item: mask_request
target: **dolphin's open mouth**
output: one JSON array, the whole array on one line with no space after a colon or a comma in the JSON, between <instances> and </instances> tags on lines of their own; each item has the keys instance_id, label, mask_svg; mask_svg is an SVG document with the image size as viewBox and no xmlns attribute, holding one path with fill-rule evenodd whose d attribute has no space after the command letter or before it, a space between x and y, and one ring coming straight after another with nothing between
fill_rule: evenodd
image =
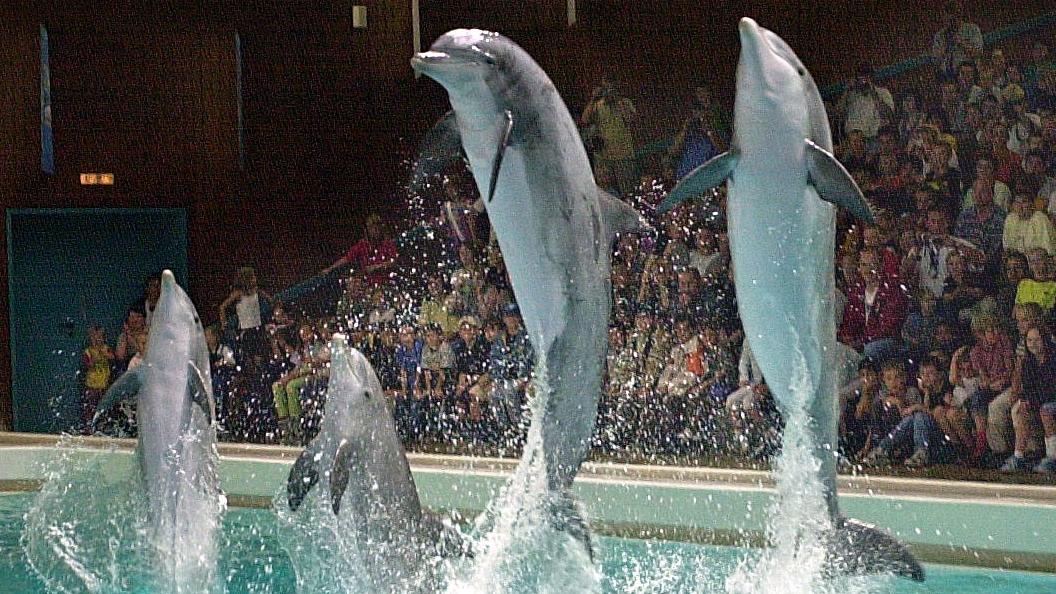
<instances>
[{"instance_id":1,"label":"dolphin's open mouth","mask_svg":"<svg viewBox=\"0 0 1056 594\"><path fill-rule=\"evenodd\" d=\"M418 71L426 71L438 67L459 66L490 65L496 62L492 55L476 46L470 46L465 48L454 48L448 51L440 51L432 50L418 53L412 57L411 66Z\"/></svg>"}]
</instances>

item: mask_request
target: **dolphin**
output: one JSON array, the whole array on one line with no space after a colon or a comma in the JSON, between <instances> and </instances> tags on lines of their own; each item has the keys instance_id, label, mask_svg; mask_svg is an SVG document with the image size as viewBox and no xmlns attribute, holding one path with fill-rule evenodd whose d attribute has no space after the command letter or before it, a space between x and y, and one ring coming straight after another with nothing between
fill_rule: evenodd
<instances>
[{"instance_id":1,"label":"dolphin","mask_svg":"<svg viewBox=\"0 0 1056 594\"><path fill-rule=\"evenodd\" d=\"M873 221L870 206L843 166L833 157L831 135L824 107L815 82L791 48L777 35L745 17L739 27L741 50L737 72L732 150L710 160L681 180L661 206L662 211L727 181L728 228L739 309L747 340L778 403L786 410L794 406L805 406L813 425L797 429L812 432L826 501L835 531L829 538L830 550L841 548L848 553L833 562L845 570L857 572L891 571L918 581L925 577L921 566L907 549L890 535L839 515L836 489L836 453L838 422L836 374L838 370L834 302L835 204L845 207L862 220ZM805 374L813 389L804 399L791 388Z\"/></svg>"},{"instance_id":2,"label":"dolphin","mask_svg":"<svg viewBox=\"0 0 1056 594\"><path fill-rule=\"evenodd\" d=\"M524 50L497 32L456 28L440 37L431 48L412 57L412 68L436 80L447 90L453 110L438 126L457 132L499 243L536 358L530 441L538 438L546 467L549 507L556 525L589 544L589 535L568 490L588 452L595 424L605 362L611 304L611 246L616 234L649 227L634 209L598 188L576 126L552 81ZM530 462L528 454L521 461L522 468Z\"/></svg>"},{"instance_id":3,"label":"dolphin","mask_svg":"<svg viewBox=\"0 0 1056 594\"><path fill-rule=\"evenodd\" d=\"M363 544L363 553L374 557L367 568L374 573L373 579L391 586L394 579L409 584L417 583L411 578L424 566L423 559L431 550L443 555L463 554L459 532L422 509L408 461L378 377L363 353L349 346L345 335L338 333L330 338L331 366L323 417L319 432L294 463L287 480L287 501L292 512L298 510L309 492L319 484L335 516L346 512L357 532L354 541Z\"/></svg>"},{"instance_id":4,"label":"dolphin","mask_svg":"<svg viewBox=\"0 0 1056 594\"><path fill-rule=\"evenodd\" d=\"M209 355L200 319L190 299L177 284L171 271L164 270L161 279L161 293L152 319L145 358L141 363L118 378L105 394L93 419L93 427L104 413L125 398L136 396L138 433L137 456L146 499L150 534L156 547L165 578L173 581L180 591L203 591L215 572L217 518L226 505L217 473L215 410L211 384Z\"/></svg>"}]
</instances>

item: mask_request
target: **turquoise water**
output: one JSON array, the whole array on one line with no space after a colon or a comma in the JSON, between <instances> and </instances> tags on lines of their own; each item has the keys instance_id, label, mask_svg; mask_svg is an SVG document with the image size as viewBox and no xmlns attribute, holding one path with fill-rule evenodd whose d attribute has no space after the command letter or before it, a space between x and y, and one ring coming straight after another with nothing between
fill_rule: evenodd
<instances>
[{"instance_id":1,"label":"turquoise water","mask_svg":"<svg viewBox=\"0 0 1056 594\"><path fill-rule=\"evenodd\" d=\"M674 542L600 538L598 544L601 556L602 588L605 593L639 593L725 592L725 579L737 565L756 554L743 549L694 545ZM223 517L223 550L219 563L221 575L225 576L228 594L268 594L291 593L295 592L293 570L290 559L280 545L279 525L272 511L232 508ZM928 581L924 584L915 584L891 578L872 578L867 591L901 593L1020 594L1056 593L1056 575L1011 572L931 565L928 569ZM20 541L24 525L23 517L35 495L0 495L0 594L13 593L46 592L44 584L28 565Z\"/></svg>"}]
</instances>

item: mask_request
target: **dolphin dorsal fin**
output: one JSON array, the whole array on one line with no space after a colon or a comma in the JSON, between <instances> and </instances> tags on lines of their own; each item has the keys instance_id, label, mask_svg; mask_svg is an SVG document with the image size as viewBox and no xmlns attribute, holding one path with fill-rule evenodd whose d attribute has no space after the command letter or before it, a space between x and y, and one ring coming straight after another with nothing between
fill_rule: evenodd
<instances>
[{"instance_id":1,"label":"dolphin dorsal fin","mask_svg":"<svg viewBox=\"0 0 1056 594\"><path fill-rule=\"evenodd\" d=\"M216 419L215 406L211 388L207 385L205 377L199 368L192 362L188 362L187 389L193 403L198 405L206 416L209 421L210 425L214 424Z\"/></svg>"},{"instance_id":2,"label":"dolphin dorsal fin","mask_svg":"<svg viewBox=\"0 0 1056 594\"><path fill-rule=\"evenodd\" d=\"M142 384L142 376L144 365L140 365L123 373L110 387L105 393L98 406L91 422L93 428L100 418L112 408L124 400L134 396L138 393Z\"/></svg>"},{"instance_id":3,"label":"dolphin dorsal fin","mask_svg":"<svg viewBox=\"0 0 1056 594\"><path fill-rule=\"evenodd\" d=\"M611 234L649 230L650 226L638 212L630 205L598 187L597 192L602 218Z\"/></svg>"},{"instance_id":4,"label":"dolphin dorsal fin","mask_svg":"<svg viewBox=\"0 0 1056 594\"><path fill-rule=\"evenodd\" d=\"M492 166L491 175L487 200L489 203L493 199L496 188L501 167L505 152L508 146L514 123L512 112L509 110L504 110L504 120L501 131Z\"/></svg>"},{"instance_id":5,"label":"dolphin dorsal fin","mask_svg":"<svg viewBox=\"0 0 1056 594\"><path fill-rule=\"evenodd\" d=\"M691 172L682 179L678 183L659 207L658 211L662 214L677 206L686 200L700 195L720 185L731 175L739 160L740 154L735 148L714 157Z\"/></svg>"},{"instance_id":6,"label":"dolphin dorsal fin","mask_svg":"<svg viewBox=\"0 0 1056 594\"><path fill-rule=\"evenodd\" d=\"M806 139L806 160L810 179L820 198L848 210L857 218L869 224L876 224L872 210L860 189L847 171L832 154L825 150L809 139Z\"/></svg>"},{"instance_id":7,"label":"dolphin dorsal fin","mask_svg":"<svg viewBox=\"0 0 1056 594\"><path fill-rule=\"evenodd\" d=\"M430 179L439 176L454 163L463 159L463 152L462 141L455 112L449 110L426 134L420 145L407 191L413 195L420 194L428 184Z\"/></svg>"}]
</instances>

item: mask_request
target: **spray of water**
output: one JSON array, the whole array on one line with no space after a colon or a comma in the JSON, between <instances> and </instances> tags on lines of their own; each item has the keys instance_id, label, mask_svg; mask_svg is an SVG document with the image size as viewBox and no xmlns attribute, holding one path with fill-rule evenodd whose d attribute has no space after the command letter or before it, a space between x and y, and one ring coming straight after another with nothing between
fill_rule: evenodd
<instances>
[{"instance_id":1,"label":"spray of water","mask_svg":"<svg viewBox=\"0 0 1056 594\"><path fill-rule=\"evenodd\" d=\"M446 591L450 594L505 593L537 592L541 594L571 592L588 593L601 591L601 575L584 546L567 533L556 528L551 513L553 502L548 486L541 423L533 423L529 429L521 463L511 479L478 518L475 525L472 562L461 566L453 566ZM544 395L548 393L542 378L536 378L536 396L531 403L531 418L540 419L546 404Z\"/></svg>"},{"instance_id":2,"label":"spray of water","mask_svg":"<svg viewBox=\"0 0 1056 594\"><path fill-rule=\"evenodd\" d=\"M767 535L770 545L757 559L747 557L726 580L726 591L730 594L861 594L879 591L887 579L874 576L853 577L832 575L827 569L826 536L833 528L819 474L820 464L814 453L816 444L807 405L815 392L804 359L800 356L801 363L791 385L792 401L783 408L785 423L781 452L775 461L773 469L777 494L767 513Z\"/></svg>"},{"instance_id":3,"label":"spray of water","mask_svg":"<svg viewBox=\"0 0 1056 594\"><path fill-rule=\"evenodd\" d=\"M213 594L225 591L222 582L216 575L216 544L212 530L225 505L222 499L182 499L177 510L176 523L191 522L185 535L197 540L164 538L151 524L145 491L131 459L127 472L115 472L113 452L85 449L80 439L64 437L57 446L55 457L41 469L45 482L25 514L21 544L28 563L50 591L65 593L157 592L178 593L189 592Z\"/></svg>"}]
</instances>

